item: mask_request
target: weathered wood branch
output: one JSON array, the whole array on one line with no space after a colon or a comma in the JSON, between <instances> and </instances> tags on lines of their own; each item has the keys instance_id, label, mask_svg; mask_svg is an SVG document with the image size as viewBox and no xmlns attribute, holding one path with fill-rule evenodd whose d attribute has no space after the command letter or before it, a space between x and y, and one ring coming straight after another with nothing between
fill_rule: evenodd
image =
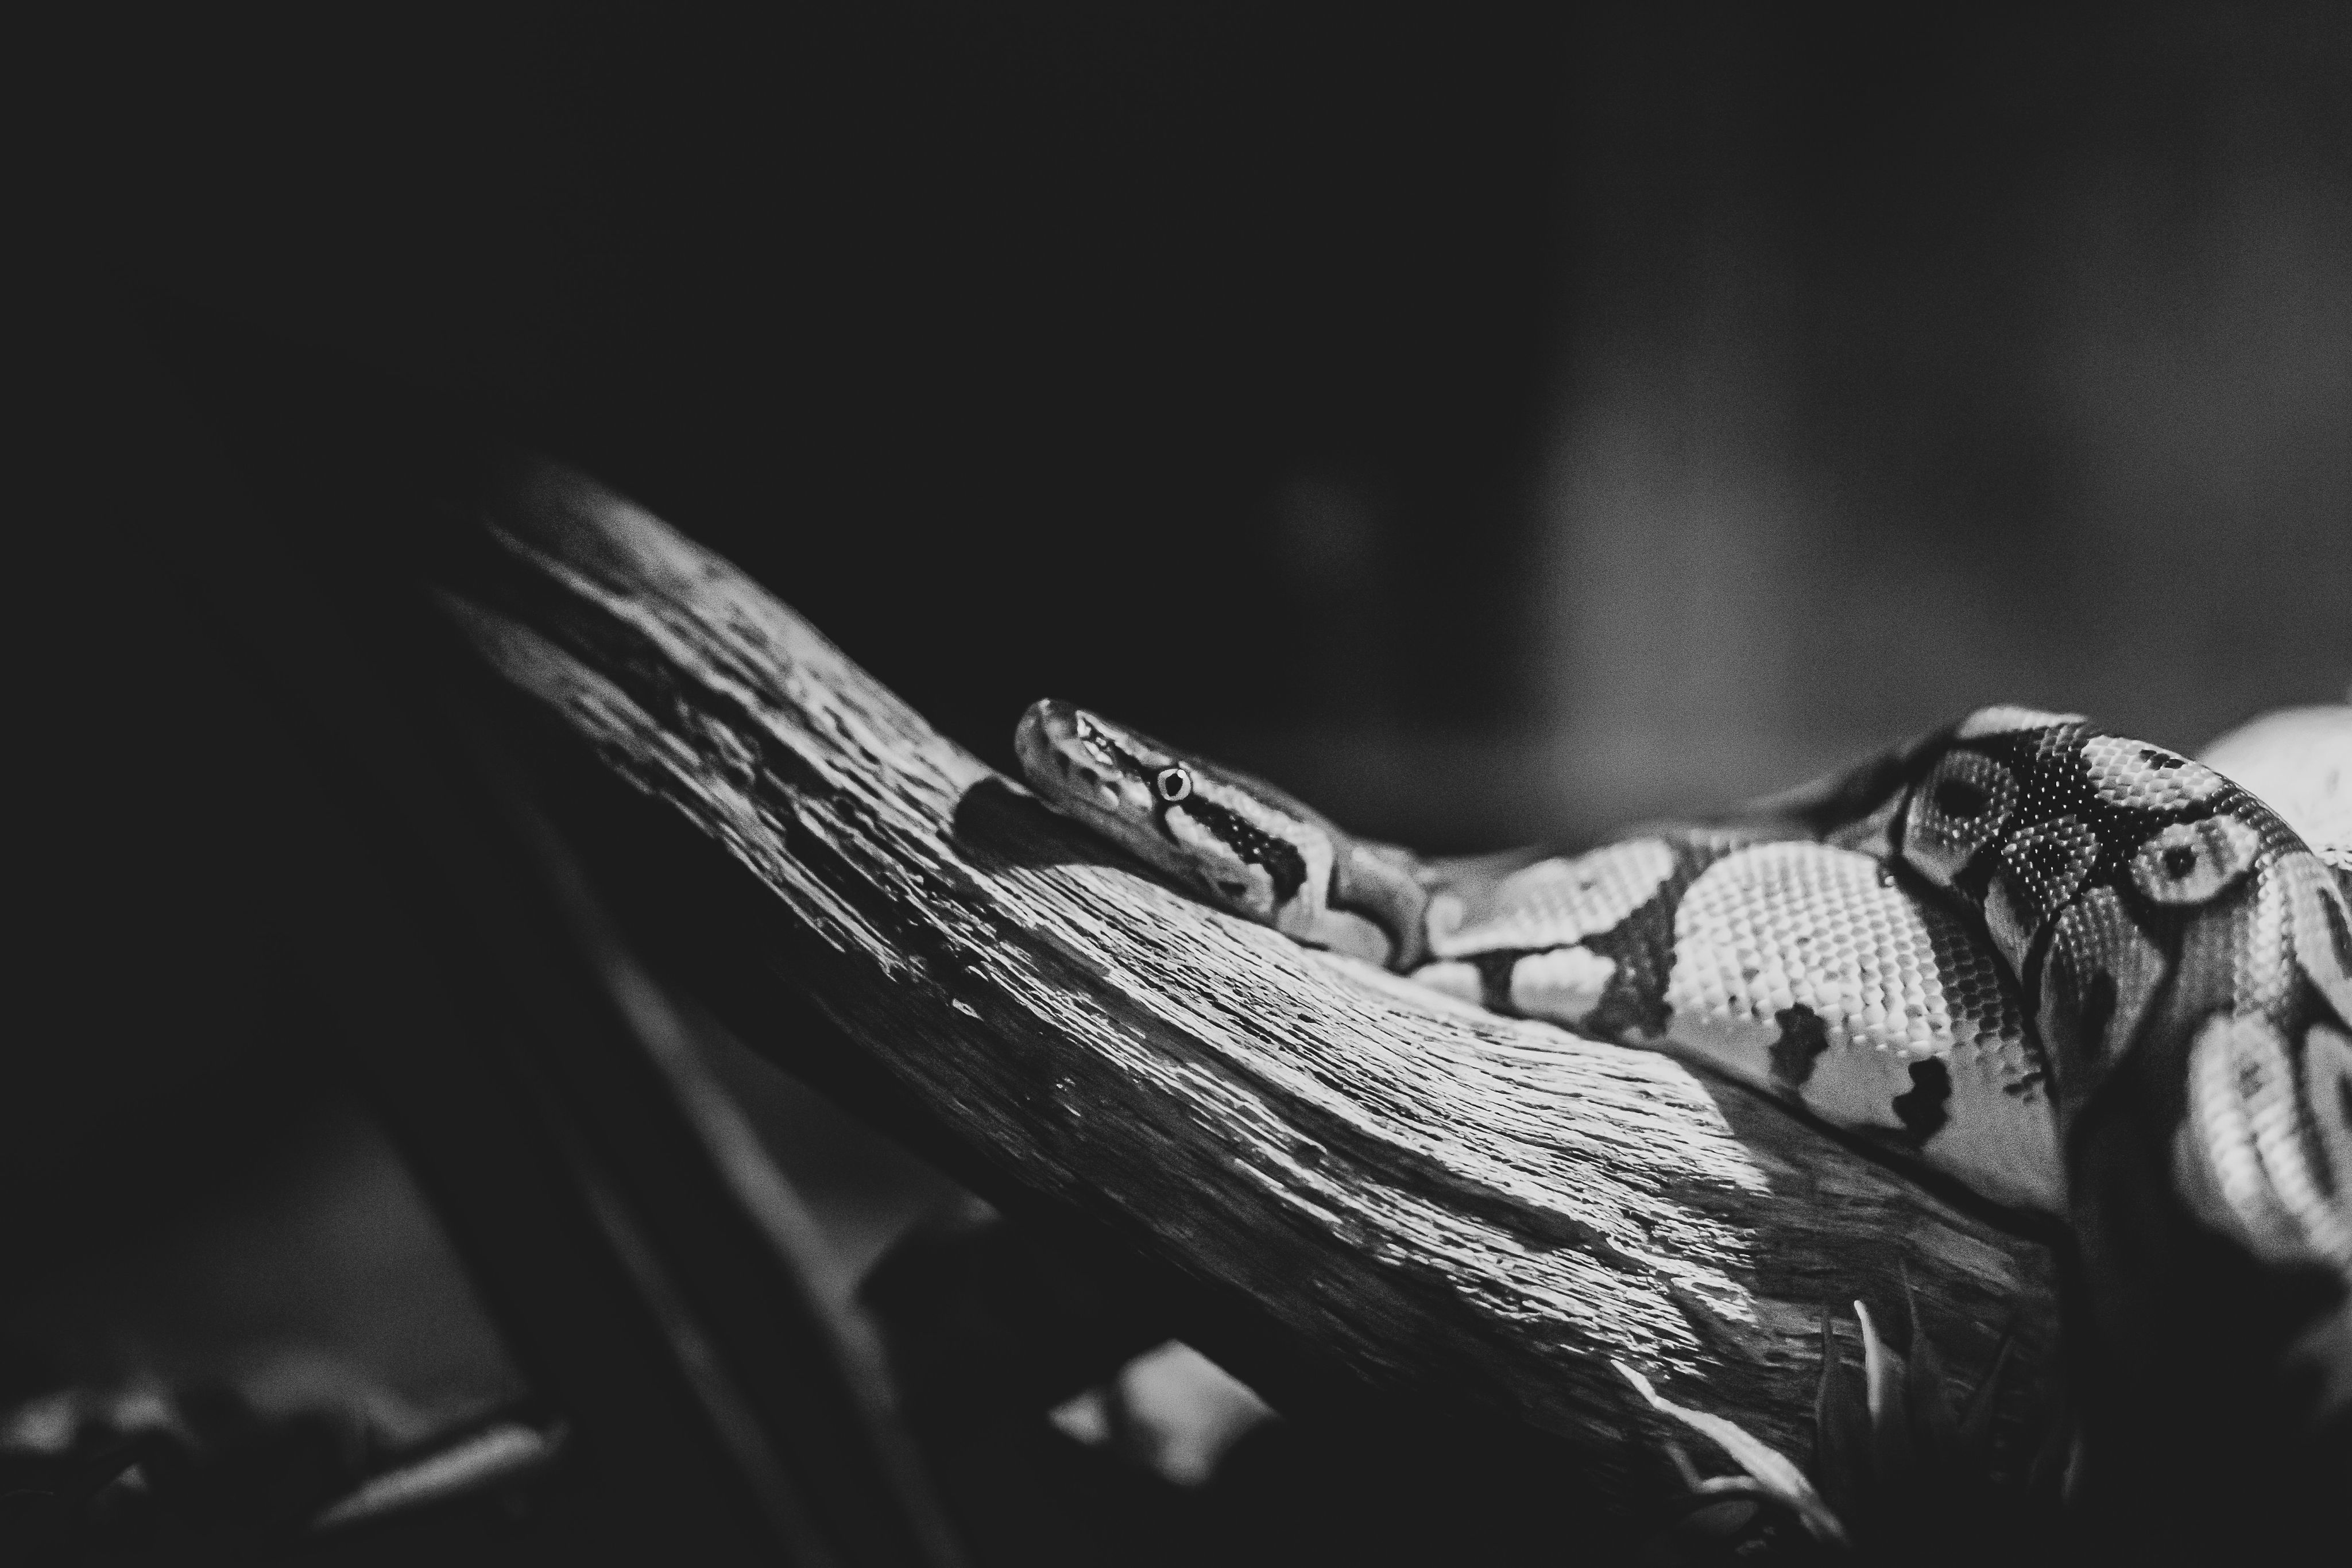
<instances>
[{"instance_id":1,"label":"weathered wood branch","mask_svg":"<svg viewBox=\"0 0 2352 1568\"><path fill-rule=\"evenodd\" d=\"M474 648L638 789L666 803L761 880L794 933L795 977L861 1048L1011 1179L1109 1218L1129 1239L1196 1276L1246 1291L1272 1322L1385 1388L1435 1389L1565 1437L1589 1453L1598 1486L1628 1500L1666 1483L1655 1425L1611 1362L1639 1368L1668 1394L1804 1454L1823 1305L1868 1299L1898 1324L1906 1276L1944 1354L1969 1376L1987 1366L2000 1326L2015 1322L2031 1355L2052 1335L2051 1266L2044 1249L1945 1205L1757 1098L1663 1059L1448 1005L1387 976L1209 912L1118 859L938 734L759 585L631 504L572 472L540 465L521 472L482 514L513 590L444 598Z\"/></svg>"}]
</instances>

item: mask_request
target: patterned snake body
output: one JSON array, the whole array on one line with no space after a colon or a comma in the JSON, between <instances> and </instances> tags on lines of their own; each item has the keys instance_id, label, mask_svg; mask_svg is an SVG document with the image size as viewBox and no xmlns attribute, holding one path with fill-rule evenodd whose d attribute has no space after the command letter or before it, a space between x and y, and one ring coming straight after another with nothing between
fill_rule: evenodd
<instances>
[{"instance_id":1,"label":"patterned snake body","mask_svg":"<svg viewBox=\"0 0 2352 1568\"><path fill-rule=\"evenodd\" d=\"M2150 1402L2180 1401L2294 1437L2352 1424L2352 708L2308 711L2317 761L2265 773L2265 788L2294 798L2295 827L2217 768L2058 714L1991 707L1854 769L1707 823L1643 831L1580 855L1435 862L1350 836L1283 792L1064 703L1039 702L1015 737L1025 775L1047 801L1127 847L1214 904L1304 940L1378 961L1451 996L1701 1063L2001 1207L2059 1217L2074 1239L2068 1299L2079 1406L2098 1416L2108 1448L2147 1459L2163 1425ZM2240 745L2242 761L2259 771L2263 747Z\"/></svg>"}]
</instances>

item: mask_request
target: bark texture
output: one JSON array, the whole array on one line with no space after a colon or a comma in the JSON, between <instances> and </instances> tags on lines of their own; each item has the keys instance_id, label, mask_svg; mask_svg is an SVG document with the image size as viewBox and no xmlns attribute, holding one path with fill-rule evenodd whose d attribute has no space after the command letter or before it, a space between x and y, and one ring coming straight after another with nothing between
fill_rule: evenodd
<instances>
[{"instance_id":1,"label":"bark texture","mask_svg":"<svg viewBox=\"0 0 2352 1568\"><path fill-rule=\"evenodd\" d=\"M1011 1179L1082 1207L1186 1271L1246 1291L1272 1322L1381 1386L1462 1399L1570 1439L1602 1490L1630 1502L1675 1484L1661 1442L1670 1432L1612 1363L1639 1370L1674 1401L1731 1418L1800 1459L1808 1452L1822 1310L1862 1298L1899 1326L1906 1280L1944 1360L1971 1385L2012 1322L2029 1363L2047 1350L2056 1322L2048 1252L1937 1199L1755 1096L1662 1058L1451 1005L1384 975L1218 915L1157 883L937 733L761 586L629 502L568 470L540 464L520 470L481 515L516 592L442 600L471 646L636 788L667 804L770 889L793 933L793 974L859 1045Z\"/></svg>"}]
</instances>

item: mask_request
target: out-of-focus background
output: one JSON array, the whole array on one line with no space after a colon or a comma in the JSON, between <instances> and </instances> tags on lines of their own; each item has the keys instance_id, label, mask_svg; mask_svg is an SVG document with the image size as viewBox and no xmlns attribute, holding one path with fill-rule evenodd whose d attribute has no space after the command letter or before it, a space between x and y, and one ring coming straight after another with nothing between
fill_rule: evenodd
<instances>
[{"instance_id":1,"label":"out-of-focus background","mask_svg":"<svg viewBox=\"0 0 2352 1568\"><path fill-rule=\"evenodd\" d=\"M405 11L176 24L119 198L134 273L341 348L507 415L738 558L966 744L1003 760L1012 718L1033 694L1071 695L1270 771L1370 826L1449 842L1604 828L1629 812L1777 784L1994 698L2055 704L2184 747L2265 706L2338 696L2352 675L2352 34L2340 7L2176 5L1856 16L1833 8L943 5L894 3L831 16L691 21L670 7L490 5L437 23Z\"/></svg>"},{"instance_id":2,"label":"out-of-focus background","mask_svg":"<svg viewBox=\"0 0 2352 1568\"><path fill-rule=\"evenodd\" d=\"M1568 838L1788 783L1993 699L2068 707L2187 749L2262 708L2342 697L2352 656L2352 14L2332 5L1903 12L1658 7L1097 6L1030 0L992 7L895 3L779 17L637 5L304 9L265 20L194 11L85 47L85 100L47 135L105 152L58 232L79 244L72 308L97 392L68 583L88 584L138 527L238 506L188 404L121 329L158 290L383 371L601 475L749 569L957 738L1002 766L1023 705L1061 694L1275 778L1355 827L1441 851ZM30 828L47 926L31 984L85 1005L12 1103L0 1170L21 1243L0 1298L0 1406L84 1384L229 1375L271 1396L359 1366L418 1428L494 1406L520 1386L394 1152L341 1091L309 1073L300 1009L241 912L239 834L270 833L228 716L191 685L140 686L152 730L92 719ZM713 1045L828 1226L841 1290L943 1185L722 1040ZM45 595L53 632L121 606Z\"/></svg>"}]
</instances>

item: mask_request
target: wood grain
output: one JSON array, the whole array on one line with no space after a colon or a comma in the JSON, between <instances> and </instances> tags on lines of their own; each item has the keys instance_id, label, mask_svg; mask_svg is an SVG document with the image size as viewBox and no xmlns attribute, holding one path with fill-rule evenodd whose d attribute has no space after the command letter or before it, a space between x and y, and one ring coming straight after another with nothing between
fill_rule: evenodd
<instances>
[{"instance_id":1,"label":"wood grain","mask_svg":"<svg viewBox=\"0 0 2352 1568\"><path fill-rule=\"evenodd\" d=\"M2052 1263L2045 1249L1941 1202L1753 1095L1654 1056L1451 1005L1383 974L1215 914L1154 882L939 735L760 585L632 504L568 469L523 466L481 514L512 591L444 594L443 604L475 650L637 789L667 804L767 887L793 932L794 977L874 1060L1010 1179L1108 1219L1125 1238L1196 1276L1245 1291L1273 1323L1384 1389L1439 1392L1570 1440L1602 1493L1631 1502L1674 1486L1659 1422L1611 1364L1637 1367L1675 1402L1729 1417L1799 1458L1807 1455L1821 1312L1860 1297L1899 1325L1906 1275L1943 1356L1971 1384L2012 1321L2031 1362L2053 1337Z\"/></svg>"}]
</instances>

